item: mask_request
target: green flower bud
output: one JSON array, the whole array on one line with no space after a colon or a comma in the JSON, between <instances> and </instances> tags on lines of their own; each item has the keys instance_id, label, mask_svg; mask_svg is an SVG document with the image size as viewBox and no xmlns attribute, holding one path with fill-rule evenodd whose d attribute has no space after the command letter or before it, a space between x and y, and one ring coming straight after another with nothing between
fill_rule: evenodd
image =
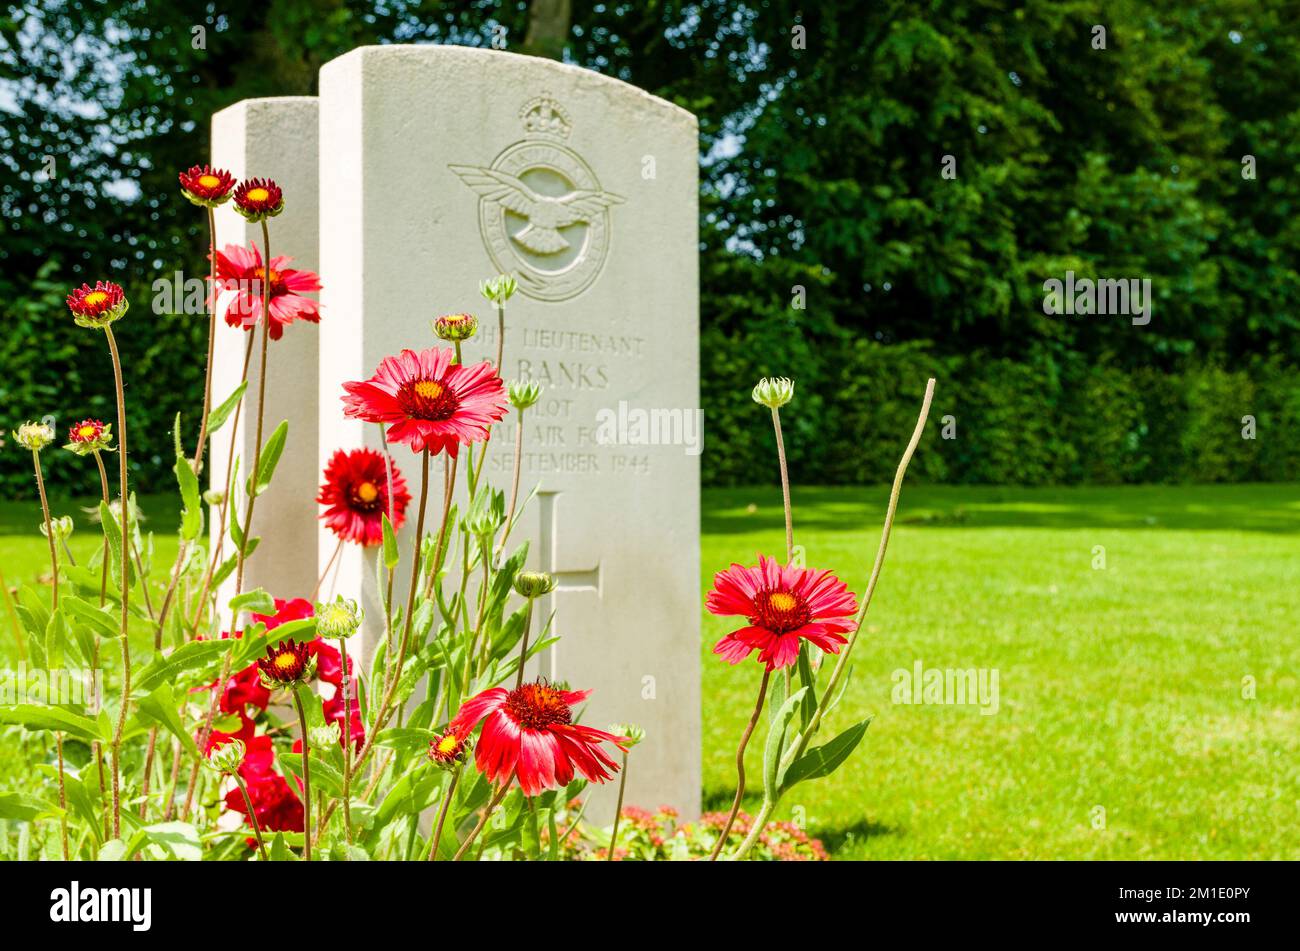
<instances>
[{"instance_id":1,"label":"green flower bud","mask_svg":"<svg viewBox=\"0 0 1300 951\"><path fill-rule=\"evenodd\" d=\"M509 275L502 274L480 282L480 293L484 298L498 306L502 306L517 291L517 281Z\"/></svg>"},{"instance_id":2,"label":"green flower bud","mask_svg":"<svg viewBox=\"0 0 1300 951\"><path fill-rule=\"evenodd\" d=\"M542 388L536 381L511 381L508 385L508 395L510 403L517 409L522 411L536 404L540 398Z\"/></svg>"},{"instance_id":3,"label":"green flower bud","mask_svg":"<svg viewBox=\"0 0 1300 951\"><path fill-rule=\"evenodd\" d=\"M318 636L328 639L346 639L355 634L364 618L364 612L354 600L344 599L340 594L333 602L317 603L315 612Z\"/></svg>"},{"instance_id":4,"label":"green flower bud","mask_svg":"<svg viewBox=\"0 0 1300 951\"><path fill-rule=\"evenodd\" d=\"M752 397L755 402L772 409L776 409L787 404L794 398L794 382L788 378L778 377L776 378L764 378L753 388Z\"/></svg>"},{"instance_id":5,"label":"green flower bud","mask_svg":"<svg viewBox=\"0 0 1300 951\"><path fill-rule=\"evenodd\" d=\"M521 571L516 576L514 582L514 590L522 596L531 600L547 594L554 590L557 581L552 575L543 572Z\"/></svg>"},{"instance_id":6,"label":"green flower bud","mask_svg":"<svg viewBox=\"0 0 1300 951\"><path fill-rule=\"evenodd\" d=\"M245 744L240 739L232 739L220 746L210 750L207 759L207 763L212 769L225 774L236 774L245 754Z\"/></svg>"},{"instance_id":7,"label":"green flower bud","mask_svg":"<svg viewBox=\"0 0 1300 951\"><path fill-rule=\"evenodd\" d=\"M55 439L55 433L53 427L43 422L39 423L30 421L21 424L14 434L19 444L25 448L34 451L39 451L49 445Z\"/></svg>"},{"instance_id":8,"label":"green flower bud","mask_svg":"<svg viewBox=\"0 0 1300 951\"><path fill-rule=\"evenodd\" d=\"M466 313L441 315L433 321L433 330L440 339L455 342L467 340L474 336L478 327L478 320L474 315Z\"/></svg>"},{"instance_id":9,"label":"green flower bud","mask_svg":"<svg viewBox=\"0 0 1300 951\"><path fill-rule=\"evenodd\" d=\"M224 501L226 496L224 491L215 489L209 489L202 492L202 497L205 503L211 506L220 506Z\"/></svg>"},{"instance_id":10,"label":"green flower bud","mask_svg":"<svg viewBox=\"0 0 1300 951\"><path fill-rule=\"evenodd\" d=\"M339 722L324 725L310 728L308 732L311 747L318 750L326 750L339 745L341 732Z\"/></svg>"},{"instance_id":11,"label":"green flower bud","mask_svg":"<svg viewBox=\"0 0 1300 951\"><path fill-rule=\"evenodd\" d=\"M71 517L66 515L52 518L50 527L53 531L56 540L61 541L70 537L73 531L73 521ZM43 520L39 526L40 531L42 535L47 535L46 526Z\"/></svg>"},{"instance_id":12,"label":"green flower bud","mask_svg":"<svg viewBox=\"0 0 1300 951\"><path fill-rule=\"evenodd\" d=\"M630 748L642 742L645 738L645 733L644 729L635 724L627 723L612 724L608 729L609 732L626 739L625 745Z\"/></svg>"}]
</instances>

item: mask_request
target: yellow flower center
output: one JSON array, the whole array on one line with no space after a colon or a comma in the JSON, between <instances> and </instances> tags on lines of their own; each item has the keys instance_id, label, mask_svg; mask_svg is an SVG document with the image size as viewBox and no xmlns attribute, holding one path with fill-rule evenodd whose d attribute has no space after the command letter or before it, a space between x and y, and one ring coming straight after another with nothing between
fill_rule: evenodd
<instances>
[{"instance_id":1,"label":"yellow flower center","mask_svg":"<svg viewBox=\"0 0 1300 951\"><path fill-rule=\"evenodd\" d=\"M379 492L376 486L370 482L363 482L357 489L357 495L362 501L367 503L372 502L378 497Z\"/></svg>"},{"instance_id":2,"label":"yellow flower center","mask_svg":"<svg viewBox=\"0 0 1300 951\"><path fill-rule=\"evenodd\" d=\"M296 656L290 652L285 652L277 655L274 662L276 667L282 670L288 670L293 668L297 662Z\"/></svg>"},{"instance_id":3,"label":"yellow flower center","mask_svg":"<svg viewBox=\"0 0 1300 951\"><path fill-rule=\"evenodd\" d=\"M419 396L426 399L436 399L443 394L443 388L441 384L435 381L426 381L417 382L414 386L414 392Z\"/></svg>"},{"instance_id":4,"label":"yellow flower center","mask_svg":"<svg viewBox=\"0 0 1300 951\"><path fill-rule=\"evenodd\" d=\"M796 606L797 602L794 596L788 593L782 592L775 592L769 595L768 601L769 605L779 611L787 611L791 610Z\"/></svg>"},{"instance_id":5,"label":"yellow flower center","mask_svg":"<svg viewBox=\"0 0 1300 951\"><path fill-rule=\"evenodd\" d=\"M92 307L96 307L104 303L108 300L108 295L100 291L95 291L86 295L84 299L85 304Z\"/></svg>"},{"instance_id":6,"label":"yellow flower center","mask_svg":"<svg viewBox=\"0 0 1300 951\"><path fill-rule=\"evenodd\" d=\"M458 742L455 736L450 734L445 736L438 742L437 747L438 752L448 754L455 751Z\"/></svg>"},{"instance_id":7,"label":"yellow flower center","mask_svg":"<svg viewBox=\"0 0 1300 951\"><path fill-rule=\"evenodd\" d=\"M266 201L270 196L269 191L264 188L258 187L249 190L246 194L247 201L259 202Z\"/></svg>"},{"instance_id":8,"label":"yellow flower center","mask_svg":"<svg viewBox=\"0 0 1300 951\"><path fill-rule=\"evenodd\" d=\"M94 436L96 431L95 427L91 425L84 425L78 428L78 435L84 438L89 438Z\"/></svg>"},{"instance_id":9,"label":"yellow flower center","mask_svg":"<svg viewBox=\"0 0 1300 951\"><path fill-rule=\"evenodd\" d=\"M203 175L199 177L198 182L205 187L212 188L220 185L220 179L213 175Z\"/></svg>"}]
</instances>

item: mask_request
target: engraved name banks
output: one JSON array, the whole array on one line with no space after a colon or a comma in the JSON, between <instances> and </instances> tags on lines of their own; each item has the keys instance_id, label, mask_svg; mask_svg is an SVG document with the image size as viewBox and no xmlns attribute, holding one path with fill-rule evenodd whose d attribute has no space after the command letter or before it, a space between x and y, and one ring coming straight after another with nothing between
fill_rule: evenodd
<instances>
[{"instance_id":1,"label":"engraved name banks","mask_svg":"<svg viewBox=\"0 0 1300 951\"><path fill-rule=\"evenodd\" d=\"M150 931L152 895L149 887L117 888L81 887L79 881L73 880L68 888L56 888L51 893L50 921L57 923L130 923L134 932Z\"/></svg>"}]
</instances>

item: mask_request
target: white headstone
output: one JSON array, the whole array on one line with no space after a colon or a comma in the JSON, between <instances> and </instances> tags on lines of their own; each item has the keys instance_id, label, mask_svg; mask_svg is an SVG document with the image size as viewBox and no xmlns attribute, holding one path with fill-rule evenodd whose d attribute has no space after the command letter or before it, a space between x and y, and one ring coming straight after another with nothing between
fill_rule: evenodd
<instances>
[{"instance_id":1,"label":"white headstone","mask_svg":"<svg viewBox=\"0 0 1300 951\"><path fill-rule=\"evenodd\" d=\"M526 417L521 498L538 482L541 490L511 541L531 540L530 566L555 572L561 585L544 606L562 640L542 661L539 672L594 691L583 718L596 727L631 720L648 732L629 770L627 802L652 807L664 802L694 815L700 796L697 123L690 113L618 80L549 60L453 46L381 46L358 49L323 66L320 83L320 222L324 315L320 330L320 466L336 448L379 447L377 427L342 418L341 382L368 378L386 355L438 345L429 321L440 313L466 311L479 314L482 331L466 348L467 363L496 356L496 316L478 295L478 281L502 271L516 276L521 291L507 305L504 376L539 380L545 395ZM333 583L340 592L361 592L370 618L381 618L371 554L347 545ZM514 434L510 420L494 432L486 472L494 486L509 490ZM399 446L393 455L418 497L417 457ZM652 412L676 444L655 445L640 412ZM436 525L441 499L441 460L436 460L428 519ZM612 787L596 798L596 817L609 819ZM400 543L408 558L414 502ZM317 547L321 566L334 550L328 537Z\"/></svg>"},{"instance_id":2,"label":"white headstone","mask_svg":"<svg viewBox=\"0 0 1300 951\"><path fill-rule=\"evenodd\" d=\"M316 580L318 453L318 327L301 322L288 325L280 341L271 341L268 357L264 442L282 419L290 420L288 440L270 489L256 500L252 532L262 540L246 567L244 589L264 588L277 598L309 597ZM292 256L292 267L318 271L318 100L312 96L245 100L214 115L212 122L212 165L229 170L237 178L272 178L284 189L285 212L270 220L271 256ZM255 457L256 399L259 383L260 327L255 332L218 323L214 347L213 404L218 404L239 385L250 334L256 337L242 412L231 417L213 439L205 459L211 488L220 489L225 485L232 434L240 463L239 482L243 482ZM256 244L261 254L261 225L246 223L229 201L216 210L217 246ZM232 574L218 594L222 614L235 586ZM210 542L216 543L220 517L215 507L209 510ZM229 518L243 509L242 492L240 503L227 517L226 555L236 550L228 531Z\"/></svg>"}]
</instances>

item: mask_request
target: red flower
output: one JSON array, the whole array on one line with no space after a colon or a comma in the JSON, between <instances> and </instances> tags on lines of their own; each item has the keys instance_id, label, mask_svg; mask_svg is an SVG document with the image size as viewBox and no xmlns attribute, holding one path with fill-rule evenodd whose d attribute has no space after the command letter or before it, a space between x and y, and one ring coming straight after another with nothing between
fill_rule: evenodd
<instances>
[{"instance_id":1,"label":"red flower","mask_svg":"<svg viewBox=\"0 0 1300 951\"><path fill-rule=\"evenodd\" d=\"M229 243L223 251L216 251L216 285L208 305L222 314L228 326L251 329L261 320L263 292L269 292L270 338L277 340L281 338L285 326L299 319L315 323L320 321L319 303L302 294L321 290L318 276L315 272L285 267L293 259L285 256L272 257L269 276L263 267L260 251L255 245L247 249ZM269 281L269 291L263 285Z\"/></svg>"},{"instance_id":2,"label":"red flower","mask_svg":"<svg viewBox=\"0 0 1300 951\"><path fill-rule=\"evenodd\" d=\"M246 753L238 772L245 781L258 823L263 831L301 832L305 829L302 803L284 778L273 769L274 757L270 736L260 735L246 741ZM226 793L225 802L228 809L247 816L248 810L240 790L236 787Z\"/></svg>"},{"instance_id":3,"label":"red flower","mask_svg":"<svg viewBox=\"0 0 1300 951\"><path fill-rule=\"evenodd\" d=\"M271 615L252 614L253 621L264 623L268 631L288 622L308 618L314 616L314 609L312 603L306 599L298 598L288 600L276 598L274 602L277 614Z\"/></svg>"},{"instance_id":4,"label":"red flower","mask_svg":"<svg viewBox=\"0 0 1300 951\"><path fill-rule=\"evenodd\" d=\"M343 540L367 546L379 545L382 541L382 515L390 512L387 473L384 455L372 449L364 448L348 451L336 450L327 464L317 500L325 509L320 515L327 527ZM393 501L391 518L395 532L403 524L405 510L411 499L404 478L394 464L392 470Z\"/></svg>"},{"instance_id":5,"label":"red flower","mask_svg":"<svg viewBox=\"0 0 1300 951\"><path fill-rule=\"evenodd\" d=\"M484 362L472 367L452 363L453 350L433 348L418 352L404 349L399 356L385 358L371 380L344 383L345 415L371 422L392 424L386 433L389 441L406 443L414 451L446 452L456 458L459 444L485 440L491 424L503 418L507 403L505 389L491 362Z\"/></svg>"},{"instance_id":6,"label":"red flower","mask_svg":"<svg viewBox=\"0 0 1300 951\"><path fill-rule=\"evenodd\" d=\"M237 211L249 221L258 221L279 215L283 211L284 205L282 189L271 179L255 179L242 181L234 193L234 200Z\"/></svg>"},{"instance_id":7,"label":"red flower","mask_svg":"<svg viewBox=\"0 0 1300 951\"><path fill-rule=\"evenodd\" d=\"M179 182L184 196L195 205L214 207L223 203L227 200L234 185L234 177L227 171L213 168L208 165L196 166L178 174Z\"/></svg>"},{"instance_id":8,"label":"red flower","mask_svg":"<svg viewBox=\"0 0 1300 951\"><path fill-rule=\"evenodd\" d=\"M801 638L806 639L828 653L835 654L846 641L842 632L852 631L857 604L853 593L830 572L781 565L760 554L758 567L746 567L733 563L728 570L717 573L706 601L707 610L718 615L740 615L748 618L749 625L728 634L715 645L714 652L735 665L757 648L760 652L758 659L769 671L793 664L798 656Z\"/></svg>"},{"instance_id":9,"label":"red flower","mask_svg":"<svg viewBox=\"0 0 1300 951\"><path fill-rule=\"evenodd\" d=\"M591 691L564 691L539 680L509 691L502 687L490 688L465 702L447 730L466 737L481 720L484 724L475 752L476 767L492 782L506 782L515 774L524 793L530 797L548 789L565 787L573 778L576 769L590 782L604 783L620 767L599 745L608 741L624 752L623 737L571 722L571 707L585 700Z\"/></svg>"},{"instance_id":10,"label":"red flower","mask_svg":"<svg viewBox=\"0 0 1300 951\"><path fill-rule=\"evenodd\" d=\"M81 287L73 290L66 298L66 303L74 318L74 322L80 326L101 328L121 317L129 307L121 286L113 282L97 281L93 288L84 283Z\"/></svg>"},{"instance_id":11,"label":"red flower","mask_svg":"<svg viewBox=\"0 0 1300 951\"><path fill-rule=\"evenodd\" d=\"M92 443L98 441L103 435L106 426L102 421L95 419L86 419L72 426L69 431L69 440L74 443Z\"/></svg>"},{"instance_id":12,"label":"red flower","mask_svg":"<svg viewBox=\"0 0 1300 951\"><path fill-rule=\"evenodd\" d=\"M241 709L236 711L240 724L239 729L233 732L225 732L214 729L210 732L204 751L205 758L213 748L222 746L232 740L237 739L244 741L246 745L254 739L255 722ZM196 735L196 741L200 738Z\"/></svg>"},{"instance_id":13,"label":"red flower","mask_svg":"<svg viewBox=\"0 0 1300 951\"><path fill-rule=\"evenodd\" d=\"M431 762L442 767L449 767L462 760L466 752L466 737L450 729L442 734L435 734L427 749L427 755Z\"/></svg>"},{"instance_id":14,"label":"red flower","mask_svg":"<svg viewBox=\"0 0 1300 951\"><path fill-rule=\"evenodd\" d=\"M281 642L275 647L267 646L266 657L258 659L257 664L264 682L290 685L309 680L312 674L309 665L309 651L307 642L298 642L291 639Z\"/></svg>"}]
</instances>

